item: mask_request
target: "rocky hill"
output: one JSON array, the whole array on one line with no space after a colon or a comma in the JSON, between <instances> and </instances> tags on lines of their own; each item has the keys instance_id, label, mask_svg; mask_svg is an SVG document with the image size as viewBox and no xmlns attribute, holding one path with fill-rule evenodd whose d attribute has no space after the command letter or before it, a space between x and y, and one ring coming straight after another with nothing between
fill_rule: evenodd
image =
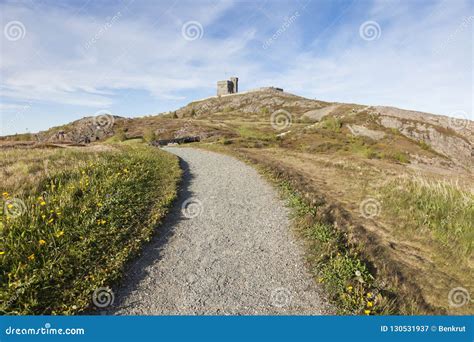
<instances>
[{"instance_id":1,"label":"rocky hill","mask_svg":"<svg viewBox=\"0 0 474 342\"><path fill-rule=\"evenodd\" d=\"M283 92L269 90L265 91L219 97L194 102L176 111L176 116L181 119L194 119L193 122L208 120L212 122L220 121L226 129L231 129L233 120L248 123L255 123L255 127L265 131L265 123L270 124L274 113L273 132L278 135L289 131L287 138L306 140L303 133L318 127L318 123L333 118L337 120L341 131L354 136L362 136L371 140L390 143L390 134L396 132L407 138L406 143L420 146L426 150L430 150L442 157L438 162L451 162L455 165L472 168L473 164L474 125L472 121L389 107L377 106L365 106L354 104L331 103L308 99ZM413 157L419 161L432 162L437 161L425 159L427 153L413 153ZM410 153L415 152L412 147L405 152Z\"/></svg>"},{"instance_id":2,"label":"rocky hill","mask_svg":"<svg viewBox=\"0 0 474 342\"><path fill-rule=\"evenodd\" d=\"M84 118L63 126L53 128L47 131L38 133L32 140L57 143L86 143L106 140L114 135L118 130L125 131L129 138L141 137L146 129L152 129L159 138L166 139L198 134L203 140L232 139L242 142L242 130L251 130L260 133L264 139L253 137L252 141L258 145L267 146L272 143L272 137L279 139L279 145L286 145L306 151L326 149L328 152L347 149L344 140L351 136L365 139L364 144L375 150L371 157L377 158L400 152L406 155L412 162L430 164L443 167L451 167L473 168L474 125L472 121L389 107L325 102L309 99L269 88L262 90L210 98L193 102L175 111L142 118L128 119L107 114ZM336 125L332 137L317 137L321 127L328 125ZM402 146L393 144L395 134L405 137ZM325 143L324 147L318 142Z\"/></svg>"},{"instance_id":3,"label":"rocky hill","mask_svg":"<svg viewBox=\"0 0 474 342\"><path fill-rule=\"evenodd\" d=\"M433 313L472 314L471 306L453 307L447 300L450 290L462 287L471 291L474 239L472 228L474 183L473 133L474 125L471 121L388 107L326 102L305 98L273 89L255 91L209 98L192 102L176 111L145 117L129 119L108 115L87 118L37 134L36 140L56 144L93 143L150 136L150 132L155 133L157 139L169 139L196 136L202 138L199 147L236 155L258 165L295 190L312 206L311 212L325 224L329 224L345 238L339 242L365 261L376 278L381 280L387 294L398 292L397 313ZM340 258L350 255L346 248L335 254L331 245L321 262L337 267ZM348 274L345 283L338 288L338 299L344 298L345 285L355 286L357 280ZM324 245L324 241L318 241L317 246Z\"/></svg>"}]
</instances>

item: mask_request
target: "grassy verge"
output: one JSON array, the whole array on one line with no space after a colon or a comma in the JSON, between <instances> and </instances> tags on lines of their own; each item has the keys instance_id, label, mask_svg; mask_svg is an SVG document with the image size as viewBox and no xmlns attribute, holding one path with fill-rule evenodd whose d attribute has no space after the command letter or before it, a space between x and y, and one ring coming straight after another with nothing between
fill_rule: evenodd
<instances>
[{"instance_id":1,"label":"grassy verge","mask_svg":"<svg viewBox=\"0 0 474 342\"><path fill-rule=\"evenodd\" d=\"M176 187L181 173L177 158L155 149L136 146L107 147L103 152L87 153L77 150L57 150L35 151L13 150L5 152L1 167L13 171L22 183L5 181L1 186L2 196L0 262L0 314L75 314L90 307L93 290L107 285L119 278L126 262L139 251L142 244L150 239L156 225L165 214L176 195ZM42 160L50 162L38 164Z\"/></svg>"},{"instance_id":2,"label":"grassy verge","mask_svg":"<svg viewBox=\"0 0 474 342\"><path fill-rule=\"evenodd\" d=\"M402 177L396 179L384 186L382 190L385 206L392 216L398 218L400 228L407 234L430 234L432 240L438 245L440 252L450 257L454 257L460 261L467 260L472 256L474 244L474 231L472 227L474 220L474 196L471 192L461 189L459 185L440 181L429 181L421 177L413 178ZM403 215L409 211L410 215Z\"/></svg>"},{"instance_id":3,"label":"grassy verge","mask_svg":"<svg viewBox=\"0 0 474 342\"><path fill-rule=\"evenodd\" d=\"M327 204L322 200L312 200L303 195L293 184L293 179L287 175L254 159L248 159L246 155L221 146L200 144L196 146L237 157L257 167L261 174L278 187L292 210L296 230L306 244L306 255L312 273L317 281L323 287L328 298L335 306L339 314L374 315L383 315L407 313L413 313L405 306L400 304L396 290L378 275L374 271L374 267L364 256L364 246L349 242L347 234L342 231L326 212Z\"/></svg>"},{"instance_id":4,"label":"grassy verge","mask_svg":"<svg viewBox=\"0 0 474 342\"><path fill-rule=\"evenodd\" d=\"M372 271L373 267L362 257L362 247L348 242L346 235L336 227L334 223L321 215L319 209L324 203L311 203L292 187L291 183L277 178L276 180L294 215L295 226L299 234L303 237L307 244L307 258L313 274L318 282L324 287L325 291L331 302L335 304L339 314L374 315L398 314L399 310L395 301L396 293L385 282L378 279Z\"/></svg>"}]
</instances>

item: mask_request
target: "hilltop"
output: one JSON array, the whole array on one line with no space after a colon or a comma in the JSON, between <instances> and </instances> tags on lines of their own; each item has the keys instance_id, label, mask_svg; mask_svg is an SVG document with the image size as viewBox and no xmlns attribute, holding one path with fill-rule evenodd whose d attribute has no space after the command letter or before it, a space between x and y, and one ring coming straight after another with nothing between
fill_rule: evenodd
<instances>
[{"instance_id":1,"label":"hilltop","mask_svg":"<svg viewBox=\"0 0 474 342\"><path fill-rule=\"evenodd\" d=\"M390 107L326 102L306 98L268 88L260 90L209 98L192 102L176 111L139 118L130 119L105 114L97 117L89 117L30 136L16 136L17 141L23 138L45 142L83 143L87 138L90 142L103 141L111 137L118 131L124 131L129 138L141 137L147 129L153 130L159 139L167 139L189 135L199 135L204 141L211 142L221 139L226 139L227 143L240 143L248 147L252 141L256 147L267 147L277 142L280 147L296 149L302 152L329 152L346 151L351 144L347 141L348 136L364 141L359 152L367 154L368 158L383 159L408 159L413 163L427 164L447 168L453 167L472 168L473 164L472 151L474 126L472 121ZM321 133L320 129L328 124L333 125L331 136ZM252 130L259 133L254 136L247 130ZM10 140L14 137L7 137L2 140Z\"/></svg>"}]
</instances>

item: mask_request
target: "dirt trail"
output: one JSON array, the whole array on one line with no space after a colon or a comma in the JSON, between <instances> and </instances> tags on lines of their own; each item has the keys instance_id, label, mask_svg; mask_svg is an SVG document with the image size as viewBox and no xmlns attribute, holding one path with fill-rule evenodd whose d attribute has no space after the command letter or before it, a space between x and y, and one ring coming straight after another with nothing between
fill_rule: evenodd
<instances>
[{"instance_id":1,"label":"dirt trail","mask_svg":"<svg viewBox=\"0 0 474 342\"><path fill-rule=\"evenodd\" d=\"M202 315L222 314L239 315L302 314L316 315L332 313L331 308L305 267L301 246L295 239L290 229L289 212L275 190L251 167L233 158L215 153L193 149L169 148L168 150L181 158L185 174L180 197L154 241L144 249L143 255L128 270L123 287L117 291L115 305L111 313L122 315Z\"/></svg>"}]
</instances>

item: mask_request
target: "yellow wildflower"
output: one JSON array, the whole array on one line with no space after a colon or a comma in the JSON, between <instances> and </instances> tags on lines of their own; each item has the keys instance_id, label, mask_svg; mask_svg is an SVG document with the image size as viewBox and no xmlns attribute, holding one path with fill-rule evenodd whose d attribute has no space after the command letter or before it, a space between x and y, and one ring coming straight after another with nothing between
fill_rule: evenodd
<instances>
[{"instance_id":1,"label":"yellow wildflower","mask_svg":"<svg viewBox=\"0 0 474 342\"><path fill-rule=\"evenodd\" d=\"M54 235L58 238L64 235L64 231L59 231Z\"/></svg>"},{"instance_id":2,"label":"yellow wildflower","mask_svg":"<svg viewBox=\"0 0 474 342\"><path fill-rule=\"evenodd\" d=\"M364 312L366 315L370 315L371 311L372 310L364 310Z\"/></svg>"},{"instance_id":3,"label":"yellow wildflower","mask_svg":"<svg viewBox=\"0 0 474 342\"><path fill-rule=\"evenodd\" d=\"M373 293L369 292L368 294L367 292L367 298L370 298L368 299L373 298Z\"/></svg>"},{"instance_id":4,"label":"yellow wildflower","mask_svg":"<svg viewBox=\"0 0 474 342\"><path fill-rule=\"evenodd\" d=\"M46 204L45 200L44 202L43 200L40 204L41 206L45 206Z\"/></svg>"},{"instance_id":5,"label":"yellow wildflower","mask_svg":"<svg viewBox=\"0 0 474 342\"><path fill-rule=\"evenodd\" d=\"M7 192L3 192L2 196L4 197L8 197L9 195L9 193Z\"/></svg>"},{"instance_id":6,"label":"yellow wildflower","mask_svg":"<svg viewBox=\"0 0 474 342\"><path fill-rule=\"evenodd\" d=\"M48 224L52 224L50 223L54 222L54 218L50 218L52 219L48 220Z\"/></svg>"},{"instance_id":7,"label":"yellow wildflower","mask_svg":"<svg viewBox=\"0 0 474 342\"><path fill-rule=\"evenodd\" d=\"M352 286L348 286L347 288L348 292L352 292L353 288Z\"/></svg>"},{"instance_id":8,"label":"yellow wildflower","mask_svg":"<svg viewBox=\"0 0 474 342\"><path fill-rule=\"evenodd\" d=\"M0 251L0 255L4 255L5 253L5 251Z\"/></svg>"},{"instance_id":9,"label":"yellow wildflower","mask_svg":"<svg viewBox=\"0 0 474 342\"><path fill-rule=\"evenodd\" d=\"M101 220L101 223L102 225L106 223L106 220Z\"/></svg>"},{"instance_id":10,"label":"yellow wildflower","mask_svg":"<svg viewBox=\"0 0 474 342\"><path fill-rule=\"evenodd\" d=\"M373 302L372 301L368 301L367 303L367 307L373 307Z\"/></svg>"},{"instance_id":11,"label":"yellow wildflower","mask_svg":"<svg viewBox=\"0 0 474 342\"><path fill-rule=\"evenodd\" d=\"M7 207L8 209L12 209L14 207L13 204L8 204Z\"/></svg>"},{"instance_id":12,"label":"yellow wildflower","mask_svg":"<svg viewBox=\"0 0 474 342\"><path fill-rule=\"evenodd\" d=\"M33 254L29 256L28 259L32 261L36 260L35 259L35 254Z\"/></svg>"},{"instance_id":13,"label":"yellow wildflower","mask_svg":"<svg viewBox=\"0 0 474 342\"><path fill-rule=\"evenodd\" d=\"M42 239L40 239L39 242L40 245L42 245L46 244L46 241Z\"/></svg>"}]
</instances>

